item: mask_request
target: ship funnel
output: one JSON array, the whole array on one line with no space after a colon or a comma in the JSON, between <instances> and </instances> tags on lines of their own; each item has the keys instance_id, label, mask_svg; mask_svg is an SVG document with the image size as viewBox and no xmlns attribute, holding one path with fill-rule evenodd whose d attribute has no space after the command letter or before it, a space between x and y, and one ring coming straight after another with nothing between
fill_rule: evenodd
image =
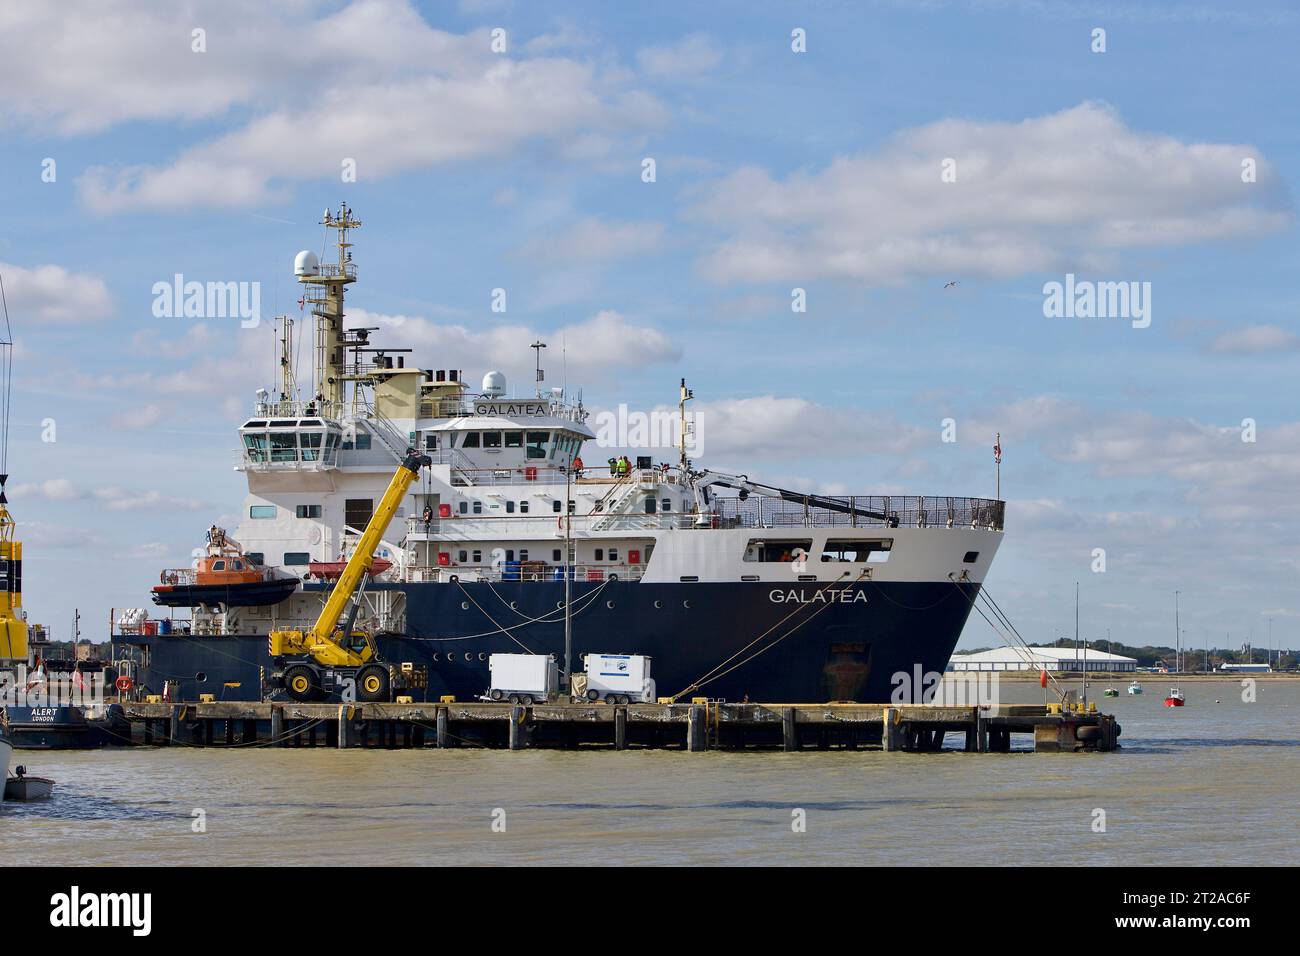
<instances>
[{"instance_id":1,"label":"ship funnel","mask_svg":"<svg viewBox=\"0 0 1300 956\"><path fill-rule=\"evenodd\" d=\"M294 262L294 274L299 277L306 276L314 276L319 274L319 260L315 253L309 250L302 250L296 256Z\"/></svg>"},{"instance_id":2,"label":"ship funnel","mask_svg":"<svg viewBox=\"0 0 1300 956\"><path fill-rule=\"evenodd\" d=\"M497 371L489 371L484 377L482 383L482 391L485 396L495 398L500 397L506 393L506 378L503 372Z\"/></svg>"}]
</instances>

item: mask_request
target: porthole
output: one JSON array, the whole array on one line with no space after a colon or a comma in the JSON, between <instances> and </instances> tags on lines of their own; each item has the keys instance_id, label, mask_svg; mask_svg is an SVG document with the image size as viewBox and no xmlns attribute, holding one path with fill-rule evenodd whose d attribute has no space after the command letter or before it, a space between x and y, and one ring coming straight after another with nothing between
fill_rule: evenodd
<instances>
[{"instance_id":1,"label":"porthole","mask_svg":"<svg viewBox=\"0 0 1300 956\"><path fill-rule=\"evenodd\" d=\"M683 603L683 607L689 609L691 606L691 602L688 600L684 600Z\"/></svg>"},{"instance_id":2,"label":"porthole","mask_svg":"<svg viewBox=\"0 0 1300 956\"><path fill-rule=\"evenodd\" d=\"M455 652L448 652L447 656L447 660L450 662L455 660Z\"/></svg>"},{"instance_id":3,"label":"porthole","mask_svg":"<svg viewBox=\"0 0 1300 956\"><path fill-rule=\"evenodd\" d=\"M555 603L557 609L564 609L565 605L564 601L559 601Z\"/></svg>"},{"instance_id":4,"label":"porthole","mask_svg":"<svg viewBox=\"0 0 1300 956\"><path fill-rule=\"evenodd\" d=\"M195 681L201 683L206 682L207 676L205 672L200 671L195 674Z\"/></svg>"},{"instance_id":5,"label":"porthole","mask_svg":"<svg viewBox=\"0 0 1300 956\"><path fill-rule=\"evenodd\" d=\"M518 605L516 601L512 601L508 604L511 609L516 609L517 611Z\"/></svg>"},{"instance_id":6,"label":"porthole","mask_svg":"<svg viewBox=\"0 0 1300 956\"><path fill-rule=\"evenodd\" d=\"M663 607L663 603L662 600L655 599L654 603L654 607L658 609Z\"/></svg>"},{"instance_id":7,"label":"porthole","mask_svg":"<svg viewBox=\"0 0 1300 956\"><path fill-rule=\"evenodd\" d=\"M466 600L461 603L462 610L468 610L469 608L469 604Z\"/></svg>"},{"instance_id":8,"label":"porthole","mask_svg":"<svg viewBox=\"0 0 1300 956\"><path fill-rule=\"evenodd\" d=\"M615 603L611 600L606 602L606 608L612 609L615 607Z\"/></svg>"},{"instance_id":9,"label":"porthole","mask_svg":"<svg viewBox=\"0 0 1300 956\"><path fill-rule=\"evenodd\" d=\"M487 661L487 654L484 652L480 652L478 655L478 659L481 661Z\"/></svg>"},{"instance_id":10,"label":"porthole","mask_svg":"<svg viewBox=\"0 0 1300 956\"><path fill-rule=\"evenodd\" d=\"M432 660L435 662L439 662L441 654L435 651L432 655Z\"/></svg>"}]
</instances>

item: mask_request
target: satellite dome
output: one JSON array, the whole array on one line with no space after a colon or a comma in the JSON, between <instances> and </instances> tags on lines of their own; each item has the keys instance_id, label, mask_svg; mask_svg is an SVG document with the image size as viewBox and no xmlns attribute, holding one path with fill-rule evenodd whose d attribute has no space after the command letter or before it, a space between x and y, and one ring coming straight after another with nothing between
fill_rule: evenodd
<instances>
[{"instance_id":1,"label":"satellite dome","mask_svg":"<svg viewBox=\"0 0 1300 956\"><path fill-rule=\"evenodd\" d=\"M319 274L319 260L315 253L309 250L302 250L296 256L294 262L294 272L295 276L314 276Z\"/></svg>"},{"instance_id":2,"label":"satellite dome","mask_svg":"<svg viewBox=\"0 0 1300 956\"><path fill-rule=\"evenodd\" d=\"M506 378L503 372L497 371L490 371L483 376L482 385L482 391L485 396L496 398L505 394L506 388Z\"/></svg>"}]
</instances>

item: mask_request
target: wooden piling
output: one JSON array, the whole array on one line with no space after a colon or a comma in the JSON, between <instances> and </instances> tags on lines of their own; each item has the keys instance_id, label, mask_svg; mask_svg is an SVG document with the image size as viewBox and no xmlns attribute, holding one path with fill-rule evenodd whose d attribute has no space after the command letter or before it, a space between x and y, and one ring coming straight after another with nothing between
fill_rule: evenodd
<instances>
[{"instance_id":1,"label":"wooden piling","mask_svg":"<svg viewBox=\"0 0 1300 956\"><path fill-rule=\"evenodd\" d=\"M349 717L350 707L346 704L338 706L337 727L337 748L344 749L354 746L355 727Z\"/></svg>"},{"instance_id":2,"label":"wooden piling","mask_svg":"<svg viewBox=\"0 0 1300 956\"><path fill-rule=\"evenodd\" d=\"M687 735L687 750L691 752L699 752L704 750L707 745L705 734L705 710L702 705L692 704L689 709Z\"/></svg>"},{"instance_id":3,"label":"wooden piling","mask_svg":"<svg viewBox=\"0 0 1300 956\"><path fill-rule=\"evenodd\" d=\"M525 710L522 705L515 705L511 706L509 729L508 746L510 750L521 750L524 746L523 724L525 717Z\"/></svg>"},{"instance_id":4,"label":"wooden piling","mask_svg":"<svg viewBox=\"0 0 1300 956\"><path fill-rule=\"evenodd\" d=\"M883 711L882 747L885 752L895 752L901 750L903 745L901 729L899 721L899 711L895 708L889 707Z\"/></svg>"},{"instance_id":5,"label":"wooden piling","mask_svg":"<svg viewBox=\"0 0 1300 956\"><path fill-rule=\"evenodd\" d=\"M620 751L625 750L627 746L627 710L625 706L620 706L615 709L614 718L614 749Z\"/></svg>"},{"instance_id":6,"label":"wooden piling","mask_svg":"<svg viewBox=\"0 0 1300 956\"><path fill-rule=\"evenodd\" d=\"M283 706L279 705L272 705L270 716L270 729L271 741L274 746L282 747L286 745L284 737L285 732L284 711Z\"/></svg>"},{"instance_id":7,"label":"wooden piling","mask_svg":"<svg viewBox=\"0 0 1300 956\"><path fill-rule=\"evenodd\" d=\"M782 711L782 727L783 749L787 752L793 752L799 749L798 727L796 722L797 716L796 708L788 707Z\"/></svg>"},{"instance_id":8,"label":"wooden piling","mask_svg":"<svg viewBox=\"0 0 1300 956\"><path fill-rule=\"evenodd\" d=\"M438 707L436 713L436 746L439 748L446 748L450 746L450 742L448 734L448 725L449 721L448 708L444 707Z\"/></svg>"}]
</instances>

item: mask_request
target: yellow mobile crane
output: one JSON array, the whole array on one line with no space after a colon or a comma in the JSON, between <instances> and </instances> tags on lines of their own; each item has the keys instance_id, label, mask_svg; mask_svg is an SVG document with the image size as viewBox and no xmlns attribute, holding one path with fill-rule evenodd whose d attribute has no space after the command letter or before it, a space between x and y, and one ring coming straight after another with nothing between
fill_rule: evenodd
<instances>
[{"instance_id":1,"label":"yellow mobile crane","mask_svg":"<svg viewBox=\"0 0 1300 956\"><path fill-rule=\"evenodd\" d=\"M354 681L357 701L387 701L392 693L388 668L377 660L377 650L370 634L352 631L366 577L373 563L375 550L420 468L431 465L431 458L408 448L406 456L394 475L312 629L308 631L272 631L269 636L269 651L277 670L272 676L273 683L284 687L292 699L300 701L321 700L331 691L339 689L350 679ZM350 604L346 620L340 623L345 607Z\"/></svg>"}]
</instances>

